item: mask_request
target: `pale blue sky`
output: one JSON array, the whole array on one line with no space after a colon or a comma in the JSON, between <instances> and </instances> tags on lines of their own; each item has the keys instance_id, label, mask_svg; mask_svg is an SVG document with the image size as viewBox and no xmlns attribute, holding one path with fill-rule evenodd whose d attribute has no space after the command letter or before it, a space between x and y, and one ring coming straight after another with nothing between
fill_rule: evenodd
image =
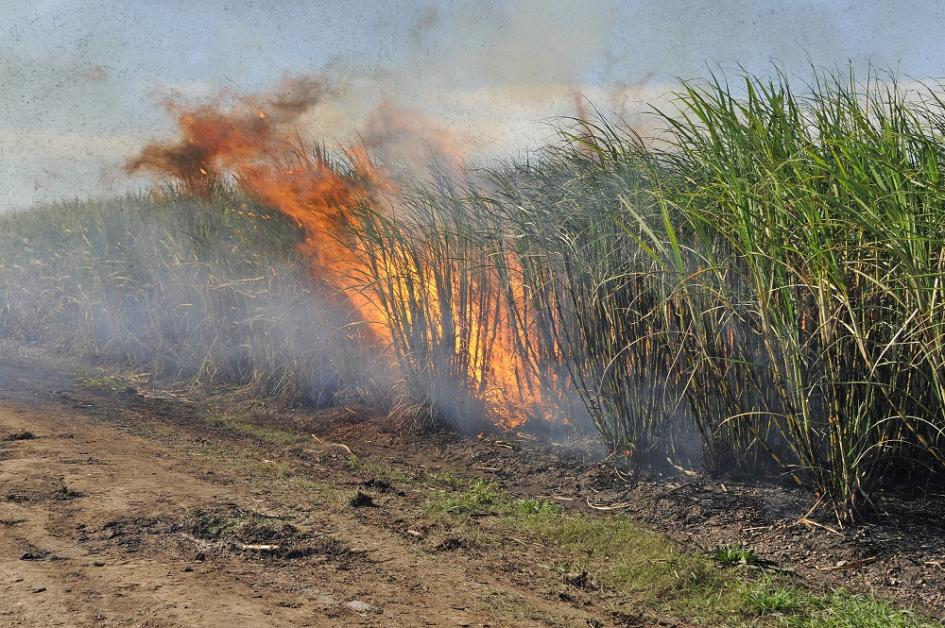
<instances>
[{"instance_id":1,"label":"pale blue sky","mask_svg":"<svg viewBox=\"0 0 945 628\"><path fill-rule=\"evenodd\" d=\"M439 117L459 131L485 137L509 132L491 127L497 117L520 128L569 111L561 86L577 86L592 95L649 77L648 89L631 95L639 99L680 77L702 77L707 65L766 72L773 59L795 74L805 75L809 57L817 65L874 64L913 79L945 76L945 3L928 1L825 2L727 1L612 1L516 0L491 2L222 0L144 2L53 0L5 0L0 30L0 112L0 211L54 198L114 192L135 184L121 175L119 165L143 140L169 134L173 129L159 102L175 89L191 97L212 95L223 89L242 91L271 88L283 74L323 72L373 87L369 90ZM534 141L535 134L508 134L523 145Z\"/></svg>"}]
</instances>

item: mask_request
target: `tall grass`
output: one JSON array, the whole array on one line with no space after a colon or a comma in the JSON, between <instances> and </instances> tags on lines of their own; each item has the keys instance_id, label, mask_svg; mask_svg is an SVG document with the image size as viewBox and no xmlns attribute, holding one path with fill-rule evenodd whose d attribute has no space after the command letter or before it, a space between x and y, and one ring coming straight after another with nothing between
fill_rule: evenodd
<instances>
[{"instance_id":1,"label":"tall grass","mask_svg":"<svg viewBox=\"0 0 945 628\"><path fill-rule=\"evenodd\" d=\"M943 114L933 90L910 99L896 83L820 74L808 95L798 97L782 74L770 80L745 77L740 98L722 81L687 86L680 98L680 114L664 116L670 131L668 148L652 155L660 181L654 192L668 219L656 240L670 243L671 254L678 259L685 247L705 260L704 270L679 293L693 315L705 310L694 302L689 286L709 295L723 317L740 321L749 336L718 354L702 353L700 369L725 370L727 362L749 365L746 375L752 386L768 386L770 394L751 394L752 403L710 373L705 383L720 386L737 412L727 420L767 421L790 451L790 464L811 478L846 518L852 517L864 506L877 483L896 461L941 461L940 434L945 424L942 401L942 256L945 245L945 187L942 180Z\"/></svg>"},{"instance_id":2,"label":"tall grass","mask_svg":"<svg viewBox=\"0 0 945 628\"><path fill-rule=\"evenodd\" d=\"M66 203L0 217L0 334L26 342L38 342L62 351L116 361L152 373L156 381L250 385L265 394L320 405L332 403L338 397L379 399L385 385L383 372L371 369L365 350L346 329L344 316L326 305L306 275L306 264L294 251L301 238L297 229L279 216L231 192L221 192L206 202L169 193L159 203L138 195L102 202Z\"/></svg>"},{"instance_id":3,"label":"tall grass","mask_svg":"<svg viewBox=\"0 0 945 628\"><path fill-rule=\"evenodd\" d=\"M784 75L684 84L675 111L661 113L666 131L653 143L602 119L572 121L559 142L523 162L404 188L392 207L345 207L361 290L376 301L399 368L399 384L365 368L379 348L365 348L349 321L307 288L304 265L291 253L302 236L292 224L221 189L209 206L174 197L158 205L139 199L47 209L2 219L0 241L0 331L145 365L169 377L257 383L263 389L330 401L346 390L377 399L394 393L428 419L447 418L453 426L473 432L490 420L507 426L538 417L594 425L606 446L640 464L700 464L713 473L775 469L816 490L846 520L863 514L881 482L942 471L945 406L945 286L945 104L938 89L908 91L893 81L819 72L800 95Z\"/></svg>"},{"instance_id":4,"label":"tall grass","mask_svg":"<svg viewBox=\"0 0 945 628\"><path fill-rule=\"evenodd\" d=\"M908 94L893 81L821 73L801 97L782 74L770 79L744 77L737 90L722 80L686 85L676 101L680 110L662 114L667 131L654 147L604 121L581 121L560 145L545 150L532 161L497 170L462 196L439 197L431 216L448 217L457 236L426 258L409 262L413 269L490 268L519 294L501 303L509 312L490 316L522 322L520 359L546 376L540 379L576 395L609 447L642 461L692 458L696 434L703 464L712 471L775 465L802 484L812 485L847 520L872 507L870 497L886 476L941 467L943 417L942 256L945 245L942 166L945 117L937 91ZM469 324L446 307L437 329ZM438 304L458 294L434 278ZM419 223L420 241L442 230Z\"/></svg>"},{"instance_id":5,"label":"tall grass","mask_svg":"<svg viewBox=\"0 0 945 628\"><path fill-rule=\"evenodd\" d=\"M398 209L388 214L361 207L357 223L361 253L368 261L367 287L382 307L401 374L406 395L422 422L444 421L470 434L487 427L488 404L494 391L491 370L497 345L497 331L503 324L501 296L490 259L491 250L484 245L484 235L489 232L488 217L467 212L449 183L441 180L439 188L415 188L401 197Z\"/></svg>"},{"instance_id":6,"label":"tall grass","mask_svg":"<svg viewBox=\"0 0 945 628\"><path fill-rule=\"evenodd\" d=\"M469 433L496 425L513 426L543 416L561 404L546 404L545 395L552 391L540 377L539 363L544 364L529 329L530 313L524 301L520 273L510 252L506 250L500 217L477 194L476 188L437 175L432 183L413 185L399 195L394 209L383 212L360 206L355 223L361 254L369 261L365 287L382 307L403 381L405 397L414 403L419 417L432 422L441 421Z\"/></svg>"},{"instance_id":7,"label":"tall grass","mask_svg":"<svg viewBox=\"0 0 945 628\"><path fill-rule=\"evenodd\" d=\"M511 171L493 173L495 188L491 206L502 218L509 249L513 252L522 273L534 326L545 363L557 364L584 405L584 410L611 448L641 460L652 456L673 426L670 420L678 410L677 379L673 370L674 352L668 343L656 343L653 338L664 331L660 301L659 278L653 274L653 262L628 234L619 208L626 202L641 207L653 204L645 194L647 179L637 160L628 158L631 146L613 143L614 154L590 153L572 145L547 151L537 163L521 165ZM594 140L588 135L579 140Z\"/></svg>"}]
</instances>

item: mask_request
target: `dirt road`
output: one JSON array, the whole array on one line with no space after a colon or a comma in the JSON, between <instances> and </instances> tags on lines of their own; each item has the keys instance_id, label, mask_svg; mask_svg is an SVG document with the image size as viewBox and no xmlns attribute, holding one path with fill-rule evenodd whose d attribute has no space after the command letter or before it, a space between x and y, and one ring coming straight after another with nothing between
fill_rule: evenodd
<instances>
[{"instance_id":1,"label":"dirt road","mask_svg":"<svg viewBox=\"0 0 945 628\"><path fill-rule=\"evenodd\" d=\"M345 499L363 477L345 478L326 468L309 480L279 476L284 470L251 445L230 444L220 448L181 428L162 423L101 421L63 403L0 400L0 480L0 625L23 626L290 626L546 625L552 623L583 625L604 611L583 610L554 598L554 594L498 582L488 565L426 550L414 530L399 534L389 520L406 516L402 511L351 508ZM243 539L228 535L226 528L240 529ZM260 465L275 466L275 473L262 471Z\"/></svg>"},{"instance_id":2,"label":"dirt road","mask_svg":"<svg viewBox=\"0 0 945 628\"><path fill-rule=\"evenodd\" d=\"M230 391L186 391L151 388L133 375L66 362L44 354L0 355L0 626L685 626L680 605L665 604L673 590L608 586L573 571L576 555L488 514L489 507L437 513L432 504L475 494L468 488L481 479L538 505L552 501L597 517L626 514L698 556L719 545L753 548L763 560L785 567L810 589L848 587L881 595L938 616L945 607L945 538L936 500L888 501L883 517L849 530L832 529L830 522L800 527L797 519L811 508L806 492L765 484L719 482L711 478L662 479L630 478L610 463L529 441L526 433L466 439L444 434L414 435L368 409L291 410ZM636 566L666 563L661 554Z\"/></svg>"}]
</instances>

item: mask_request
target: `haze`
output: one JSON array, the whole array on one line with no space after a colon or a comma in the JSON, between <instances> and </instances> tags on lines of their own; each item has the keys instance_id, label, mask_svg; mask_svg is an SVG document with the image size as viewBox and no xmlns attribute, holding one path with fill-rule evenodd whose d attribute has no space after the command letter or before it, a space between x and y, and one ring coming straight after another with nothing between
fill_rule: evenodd
<instances>
[{"instance_id":1,"label":"haze","mask_svg":"<svg viewBox=\"0 0 945 628\"><path fill-rule=\"evenodd\" d=\"M549 133L548 118L575 113L575 92L581 93L602 110L636 116L644 100L658 102L678 78L703 77L712 66L769 72L772 61L803 77L810 64L832 66L849 62L860 69L870 64L912 79L934 79L941 69L945 7L935 2L648 2L515 0L508 2L295 2L268 0L240 3L218 1L143 3L14 0L5 4L5 18L0 28L0 162L0 212L58 199L108 195L143 186L146 179L128 177L120 167L146 141L174 134L173 122L160 104L166 97L207 98L226 90L237 93L269 89L284 75L322 73L349 85L347 100L321 112L317 132L334 137L380 99L416 110L468 141L470 156L486 159L537 146Z\"/></svg>"}]
</instances>

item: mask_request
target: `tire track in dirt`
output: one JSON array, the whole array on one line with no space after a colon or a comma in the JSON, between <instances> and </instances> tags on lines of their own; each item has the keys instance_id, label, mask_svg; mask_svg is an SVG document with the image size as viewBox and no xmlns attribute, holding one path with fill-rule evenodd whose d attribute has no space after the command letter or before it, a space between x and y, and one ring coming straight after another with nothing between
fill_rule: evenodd
<instances>
[{"instance_id":1,"label":"tire track in dirt","mask_svg":"<svg viewBox=\"0 0 945 628\"><path fill-rule=\"evenodd\" d=\"M3 442L0 456L0 598L9 601L0 608L1 625L286 626L547 625L548 621L585 626L591 614L532 591L504 584L486 570L426 553L410 541L353 513L339 512L247 478L228 477L210 481L203 461L157 440L139 437L54 403L0 402L0 436L30 430L36 438ZM148 521L177 526L191 511L227 506L251 511L290 512L300 527L312 534L328 533L363 556L344 563L313 557L292 561L253 559L226 551L205 559L198 540L182 533L152 534L147 529ZM353 610L345 605L355 600L366 604Z\"/></svg>"}]
</instances>

